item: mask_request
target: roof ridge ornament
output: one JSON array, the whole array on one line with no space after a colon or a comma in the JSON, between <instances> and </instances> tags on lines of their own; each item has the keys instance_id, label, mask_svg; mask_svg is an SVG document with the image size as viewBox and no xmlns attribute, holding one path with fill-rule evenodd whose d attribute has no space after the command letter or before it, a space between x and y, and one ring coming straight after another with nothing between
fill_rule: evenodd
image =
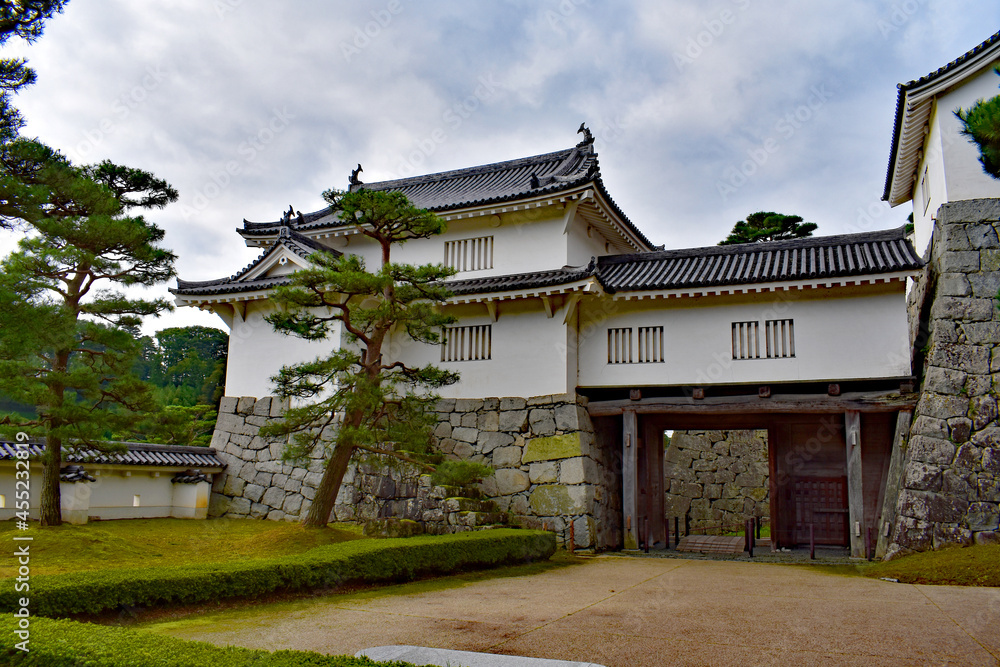
<instances>
[{"instance_id":1,"label":"roof ridge ornament","mask_svg":"<svg viewBox=\"0 0 1000 667\"><path fill-rule=\"evenodd\" d=\"M363 184L358 175L363 171L362 167L360 163L358 163L357 168L351 171L350 179L349 180L349 184L351 187L358 186Z\"/></svg>"},{"instance_id":2,"label":"roof ridge ornament","mask_svg":"<svg viewBox=\"0 0 1000 667\"><path fill-rule=\"evenodd\" d=\"M584 138L576 146L581 148L592 145L594 142L594 136L590 130L586 127L585 122L582 122L577 132L579 134L583 134Z\"/></svg>"}]
</instances>

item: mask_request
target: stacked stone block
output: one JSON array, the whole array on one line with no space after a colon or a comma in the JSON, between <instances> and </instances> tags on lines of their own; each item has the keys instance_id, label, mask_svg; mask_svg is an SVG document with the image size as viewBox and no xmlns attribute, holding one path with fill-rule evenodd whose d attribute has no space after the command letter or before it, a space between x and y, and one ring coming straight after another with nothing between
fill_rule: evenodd
<instances>
[{"instance_id":1,"label":"stacked stone block","mask_svg":"<svg viewBox=\"0 0 1000 667\"><path fill-rule=\"evenodd\" d=\"M509 520L524 526L553 530L566 544L572 534L577 548L616 546L615 518L620 512L620 498L612 492L615 466L596 444L585 398L570 394L527 398L445 399L437 405L438 422L434 434L442 451L450 457L482 462L495 470L480 486L489 503L456 489L432 486L428 477L410 466L352 464L345 476L334 510L335 520L370 522L391 519L421 523L423 531L434 533L468 530ZM285 440L267 441L257 435L261 426L283 414L282 405L275 398L224 397L212 445L229 466L214 486L210 514L295 521L303 517L310 506L323 471L323 452L315 451L304 468L280 461Z\"/></svg>"},{"instance_id":2,"label":"stacked stone block","mask_svg":"<svg viewBox=\"0 0 1000 667\"><path fill-rule=\"evenodd\" d=\"M308 511L322 475L323 467L322 452L312 452L308 465L298 466L283 462L281 457L285 444L285 439L265 440L258 435L260 427L283 414L285 405L275 397L222 397L220 404L219 415L211 446L227 464L226 472L216 477L210 502L209 515L297 521Z\"/></svg>"},{"instance_id":3,"label":"stacked stone block","mask_svg":"<svg viewBox=\"0 0 1000 667\"><path fill-rule=\"evenodd\" d=\"M614 546L603 542L598 521L604 519L615 500L608 494L606 481L611 473L605 454L596 444L593 427L586 409L586 398L570 394L526 398L444 399L437 405L438 421L435 433L442 451L455 458L481 462L492 467L495 473L481 483L483 493L494 501L499 509L521 525L553 530L566 545L572 533L576 546L581 548Z\"/></svg>"},{"instance_id":4,"label":"stacked stone block","mask_svg":"<svg viewBox=\"0 0 1000 667\"><path fill-rule=\"evenodd\" d=\"M491 500L484 499L478 490L432 485L430 476L410 465L393 461L378 465L367 463L353 464L348 468L334 508L334 520L364 524L367 532L387 536L421 534L443 534L474 530L505 524L506 517Z\"/></svg>"},{"instance_id":5,"label":"stacked stone block","mask_svg":"<svg viewBox=\"0 0 1000 667\"><path fill-rule=\"evenodd\" d=\"M939 211L931 257L920 286L931 298L928 316L921 322L926 337L924 379L904 455L903 476L887 558L910 552L937 548L950 544L997 543L1000 539L1000 427L997 422L1000 373L1000 316L996 298L1000 285L1000 200L973 200L944 205Z\"/></svg>"},{"instance_id":6,"label":"stacked stone block","mask_svg":"<svg viewBox=\"0 0 1000 667\"><path fill-rule=\"evenodd\" d=\"M719 534L740 528L748 517L769 517L769 480L767 432L748 430L722 431L718 430L674 431L665 452L664 475L666 498L665 510L667 517L689 517L691 530L705 534Z\"/></svg>"}]
</instances>

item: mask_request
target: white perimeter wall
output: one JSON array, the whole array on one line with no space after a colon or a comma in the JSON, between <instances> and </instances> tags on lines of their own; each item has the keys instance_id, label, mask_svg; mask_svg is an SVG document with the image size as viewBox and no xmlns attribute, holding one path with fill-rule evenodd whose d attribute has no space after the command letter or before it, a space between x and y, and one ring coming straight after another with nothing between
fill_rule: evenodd
<instances>
[{"instance_id":1,"label":"white perimeter wall","mask_svg":"<svg viewBox=\"0 0 1000 667\"><path fill-rule=\"evenodd\" d=\"M85 515L105 519L172 517L185 518L206 518L209 488L208 482L193 484L175 484L170 480L179 469L159 470L138 466L133 470L125 470L95 463L84 467L95 478L95 482L60 483L60 489L65 520L67 510L77 507L85 507ZM0 494L3 498L3 506L0 510L0 521L14 517L16 508L15 468L12 460L0 465ZM30 469L30 501L29 517L38 520L43 469L39 463L33 463Z\"/></svg>"},{"instance_id":2,"label":"white perimeter wall","mask_svg":"<svg viewBox=\"0 0 1000 667\"><path fill-rule=\"evenodd\" d=\"M847 290L826 289L750 296L617 302L603 312L588 303L581 316L579 385L586 386L695 385L741 383L842 380L910 376L905 303L901 285L870 288L883 293L866 296ZM732 322L759 321L762 351L765 319L794 319L796 357L785 359L732 360ZM607 333L610 327L661 326L665 329L665 363L608 364Z\"/></svg>"}]
</instances>

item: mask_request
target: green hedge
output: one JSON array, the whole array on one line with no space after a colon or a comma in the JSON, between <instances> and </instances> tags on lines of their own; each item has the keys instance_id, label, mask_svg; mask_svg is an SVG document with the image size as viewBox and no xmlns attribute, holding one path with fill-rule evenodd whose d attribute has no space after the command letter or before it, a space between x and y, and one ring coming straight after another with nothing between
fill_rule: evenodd
<instances>
[{"instance_id":1,"label":"green hedge","mask_svg":"<svg viewBox=\"0 0 1000 667\"><path fill-rule=\"evenodd\" d=\"M184 640L126 628L101 626L65 620L34 618L30 621L28 653L18 650L14 645L21 640L16 637L17 621L10 613L0 616L0 663L17 667L185 667L199 666L228 667L363 667L375 666L412 667L412 663L396 662L387 663L345 656L327 656L312 652L282 650L273 652L236 647L219 647L203 642Z\"/></svg>"},{"instance_id":2,"label":"green hedge","mask_svg":"<svg viewBox=\"0 0 1000 667\"><path fill-rule=\"evenodd\" d=\"M0 591L0 612L12 612L19 608L19 597L29 597L29 611L36 616L63 617L75 614L92 614L120 608L137 608L168 604L191 604L230 598L252 598L276 591L298 591L333 589L347 584L399 582L422 576L447 574L465 569L493 567L550 558L555 550L555 536L549 532L513 529L498 529L441 536L424 536L401 539L359 540L319 547L298 555L242 562L98 571L31 577L29 593L16 592L13 585L4 585Z\"/></svg>"}]
</instances>

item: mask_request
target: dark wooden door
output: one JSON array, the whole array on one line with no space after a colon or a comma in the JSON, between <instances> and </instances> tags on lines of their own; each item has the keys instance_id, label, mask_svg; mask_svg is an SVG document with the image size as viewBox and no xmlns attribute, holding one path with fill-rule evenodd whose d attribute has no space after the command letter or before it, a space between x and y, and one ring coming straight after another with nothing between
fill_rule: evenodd
<instances>
[{"instance_id":1,"label":"dark wooden door","mask_svg":"<svg viewBox=\"0 0 1000 667\"><path fill-rule=\"evenodd\" d=\"M794 539L797 544L808 544L810 540L810 525L813 525L816 545L849 546L849 521L846 477L797 477L792 479L792 501L794 516Z\"/></svg>"}]
</instances>

